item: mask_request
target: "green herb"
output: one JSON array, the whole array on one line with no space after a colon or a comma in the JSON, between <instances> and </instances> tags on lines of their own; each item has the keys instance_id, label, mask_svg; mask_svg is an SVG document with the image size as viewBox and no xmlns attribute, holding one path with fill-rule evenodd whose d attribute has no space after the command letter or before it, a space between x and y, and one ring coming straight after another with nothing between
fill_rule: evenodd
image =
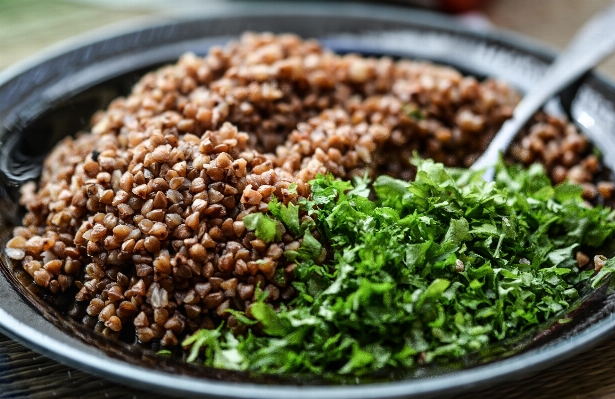
<instances>
[{"instance_id":1,"label":"green herb","mask_svg":"<svg viewBox=\"0 0 615 399\"><path fill-rule=\"evenodd\" d=\"M452 360L486 349L495 342L518 336L557 316L563 322L564 312L578 296L578 284L587 281L596 288L615 270L615 259L610 259L598 274L578 269L574 254L578 249L604 248L615 231L615 214L609 208L587 206L583 201L579 187L568 184L553 187L541 167L522 168L499 165L495 183L485 183L478 172L445 168L440 164L427 160L417 162L418 172L414 183L381 176L372 185L376 200L371 200L368 179L357 179L354 184L321 175L311 182L312 196L298 207L294 205L285 206L275 201L270 202L270 213L289 230L303 239L300 250L284 253L287 258L298 263L294 285L299 295L287 306L276 310L262 300L252 306L251 314L261 325L263 336L252 333L236 338L219 330L200 330L182 344L193 346L189 360L194 360L202 350L207 365L274 373L331 373L358 375L380 370L412 367L417 361ZM257 236L268 242L278 240L280 230L275 221L262 213L244 218L247 227L256 231ZM312 216L316 222L299 225L299 210ZM332 261L322 264L322 243L326 243ZM313 237L314 227L319 231L320 242Z\"/></svg>"},{"instance_id":2,"label":"green herb","mask_svg":"<svg viewBox=\"0 0 615 399\"><path fill-rule=\"evenodd\" d=\"M172 352L169 350L159 350L159 351L155 353L159 356L168 358L172 356Z\"/></svg>"},{"instance_id":3,"label":"green herb","mask_svg":"<svg viewBox=\"0 0 615 399\"><path fill-rule=\"evenodd\" d=\"M219 328L215 330L201 329L183 341L181 346L191 346L190 353L186 361L193 362L198 356L201 350L205 351L205 366L234 370L246 369L245 359L237 349L239 342L229 330L223 334Z\"/></svg>"},{"instance_id":4,"label":"green herb","mask_svg":"<svg viewBox=\"0 0 615 399\"><path fill-rule=\"evenodd\" d=\"M243 220L245 227L249 229L254 230L256 235L267 243L280 240L283 233L283 227L273 219L266 215L261 213L253 213L244 217Z\"/></svg>"},{"instance_id":5,"label":"green herb","mask_svg":"<svg viewBox=\"0 0 615 399\"><path fill-rule=\"evenodd\" d=\"M299 207L293 204L294 203L289 203L287 207L280 204L276 197L273 197L268 206L269 209L272 215L286 226L292 233L296 235L300 235L301 229L299 218ZM246 227L251 228L247 226L247 224Z\"/></svg>"},{"instance_id":6,"label":"green herb","mask_svg":"<svg viewBox=\"0 0 615 399\"><path fill-rule=\"evenodd\" d=\"M425 117L422 110L415 105L405 104L403 108L404 112L410 117L415 120L419 121L425 119Z\"/></svg>"},{"instance_id":7,"label":"green herb","mask_svg":"<svg viewBox=\"0 0 615 399\"><path fill-rule=\"evenodd\" d=\"M258 321L257 320L249 319L249 318L245 316L244 312L238 311L230 308L225 310L226 313L229 313L233 315L240 322L247 325L254 325L258 323Z\"/></svg>"}]
</instances>

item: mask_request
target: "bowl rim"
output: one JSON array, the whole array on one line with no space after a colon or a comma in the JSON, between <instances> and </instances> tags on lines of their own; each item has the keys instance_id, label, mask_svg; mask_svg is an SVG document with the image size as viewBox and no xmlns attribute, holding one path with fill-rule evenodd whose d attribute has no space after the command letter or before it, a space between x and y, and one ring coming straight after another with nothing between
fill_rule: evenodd
<instances>
[{"instance_id":1,"label":"bowl rim","mask_svg":"<svg viewBox=\"0 0 615 399\"><path fill-rule=\"evenodd\" d=\"M487 382L494 384L507 378L531 373L588 349L604 340L615 331L615 315L611 315L575 335L573 339L546 346L486 365L440 376L361 385L329 386L292 386L229 382L174 375L138 366L113 358L102 358L82 352L68 344L54 339L23 323L4 310L0 302L0 331L15 340L53 359L87 371L104 378L113 378L125 384L136 384L140 388L151 390L158 389L166 393L178 395L197 395L205 393L210 397L231 398L332 398L380 398L415 397L463 391ZM361 3L323 5L323 2L290 3L284 2L270 2L258 4L250 2L232 2L202 6L189 6L166 14L136 18L95 29L60 42L7 68L0 73L0 87L34 67L67 53L86 46L95 45L116 37L179 22L201 21L232 16L266 15L274 9L277 16L290 15L299 11L304 15L322 15L323 6L330 13L340 13L346 16L368 16L375 18L410 21L419 26L445 29L481 39L508 45L523 52L549 60L553 59L553 48L519 34L497 28L471 29L448 16L429 11L412 9L395 6L372 5ZM599 83L615 91L615 85L600 73L589 72ZM195 17L195 10L201 12Z\"/></svg>"}]
</instances>

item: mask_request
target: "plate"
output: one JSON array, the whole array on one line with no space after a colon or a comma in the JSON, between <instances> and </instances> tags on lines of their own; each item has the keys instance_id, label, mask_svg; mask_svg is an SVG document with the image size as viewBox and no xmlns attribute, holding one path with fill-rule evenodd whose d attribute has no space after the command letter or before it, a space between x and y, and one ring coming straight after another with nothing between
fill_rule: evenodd
<instances>
[{"instance_id":1,"label":"plate","mask_svg":"<svg viewBox=\"0 0 615 399\"><path fill-rule=\"evenodd\" d=\"M538 44L501 31L472 29L451 18L425 11L361 4L291 3L228 3L181 9L167 14L164 19L132 21L58 46L7 70L0 75L0 245L8 240L11 226L19 222L18 185L38 177L43 157L58 140L85 127L91 114L117 96L126 93L143 73L165 63L173 62L186 50L204 55L212 45L223 44L246 31L294 32L304 37L315 37L335 51L431 60L456 67L467 73L504 79L522 91L531 86L543 73L553 53ZM320 381L257 377L241 373L208 369L161 360L151 352L129 349L125 344L108 342L75 323L63 323L64 317L26 290L11 271L11 265L2 254L0 282L0 330L30 347L55 359L100 376L142 388L175 395L223 398L372 398L425 397L486 387L505 379L520 378L585 350L607 338L615 329L615 317L610 313L615 299L607 298L584 313L584 320L571 335L518 355L482 366L460 370L420 370L412 376L391 382L356 385L328 385ZM615 168L615 86L597 74L590 73L548 105L552 111L568 114L602 151L607 166Z\"/></svg>"}]
</instances>

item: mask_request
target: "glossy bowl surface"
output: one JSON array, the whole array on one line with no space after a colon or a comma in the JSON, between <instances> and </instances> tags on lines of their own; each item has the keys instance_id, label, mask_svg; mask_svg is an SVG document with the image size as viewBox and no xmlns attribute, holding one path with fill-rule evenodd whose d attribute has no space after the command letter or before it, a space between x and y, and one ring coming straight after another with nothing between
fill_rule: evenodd
<instances>
[{"instance_id":1,"label":"glossy bowl surface","mask_svg":"<svg viewBox=\"0 0 615 399\"><path fill-rule=\"evenodd\" d=\"M43 157L59 139L86 127L92 112L105 107L116 96L125 94L143 73L165 63L172 62L187 50L204 55L210 46L224 43L246 31L291 32L318 39L334 51L423 59L451 65L471 74L505 79L522 91L530 86L541 75L553 55L550 51L528 40L495 30L474 30L451 18L424 11L362 4L294 3L229 3L179 10L157 20L142 20L103 30L55 47L0 74L0 245L8 240L11 227L19 221L18 188L23 182L38 178ZM457 371L444 370L420 371L404 379L389 382L358 385L328 385L318 381L285 380L253 377L238 373L202 369L164 361L148 352L133 353L124 346L107 342L73 323L64 323L62 316L41 302L16 281L5 256L0 255L0 329L15 339L53 358L101 376L143 388L175 395L223 398L355 398L426 397L481 388L505 379L520 378L589 348L612 334L615 329L614 300L609 297L585 315L586 319L570 337L486 365ZM550 105L553 112L566 112L592 140L604 155L606 165L615 170L615 85L592 72Z\"/></svg>"}]
</instances>

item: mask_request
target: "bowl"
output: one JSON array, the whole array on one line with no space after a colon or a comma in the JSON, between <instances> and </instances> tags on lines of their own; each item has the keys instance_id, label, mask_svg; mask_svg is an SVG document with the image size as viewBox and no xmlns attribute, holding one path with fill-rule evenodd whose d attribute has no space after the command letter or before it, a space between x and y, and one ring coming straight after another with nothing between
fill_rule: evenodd
<instances>
[{"instance_id":1,"label":"bowl","mask_svg":"<svg viewBox=\"0 0 615 399\"><path fill-rule=\"evenodd\" d=\"M428 12L402 8L360 4L290 3L231 3L185 8L167 14L163 19L134 21L101 31L56 47L3 72L0 77L0 244L4 245L10 236L11 227L19 223L20 209L17 203L19 186L39 176L44 156L61 138L87 127L90 116L117 96L126 94L142 74L163 64L173 62L187 50L203 55L213 45L223 44L246 31L292 32L304 37L316 38L334 51L422 59L453 66L469 74L502 78L523 92L539 78L554 54L538 44L497 30L477 31L451 18ZM132 348L121 342L109 342L66 318L24 287L3 254L0 269L0 329L9 336L50 357L100 376L142 388L174 395L226 398L369 398L424 397L486 387L505 379L520 378L596 345L615 331L615 320L610 315L613 299L604 297L584 313L584 320L565 337L508 358L502 358L489 364L458 370L441 368L423 369L390 382L355 385L335 385L316 379L282 378L203 368L157 357L154 352ZM551 112L567 114L602 152L607 166L615 167L615 85L595 73L590 73L547 105Z\"/></svg>"}]
</instances>

